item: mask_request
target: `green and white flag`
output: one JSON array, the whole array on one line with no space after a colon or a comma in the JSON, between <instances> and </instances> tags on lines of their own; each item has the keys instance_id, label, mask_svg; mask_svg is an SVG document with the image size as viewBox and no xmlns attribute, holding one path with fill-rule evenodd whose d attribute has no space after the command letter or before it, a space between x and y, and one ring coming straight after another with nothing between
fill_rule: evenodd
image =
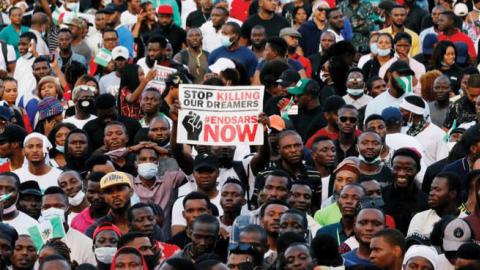
<instances>
[{"instance_id":1,"label":"green and white flag","mask_svg":"<svg viewBox=\"0 0 480 270\"><path fill-rule=\"evenodd\" d=\"M402 88L403 90L404 88L405 93L412 93L413 91L413 76L411 75L407 76L403 76L396 78L397 81Z\"/></svg>"},{"instance_id":2,"label":"green and white flag","mask_svg":"<svg viewBox=\"0 0 480 270\"><path fill-rule=\"evenodd\" d=\"M101 48L98 52L95 58L95 63L101 66L106 67L108 64L112 59L112 52L107 49L103 48Z\"/></svg>"},{"instance_id":3,"label":"green and white flag","mask_svg":"<svg viewBox=\"0 0 480 270\"><path fill-rule=\"evenodd\" d=\"M28 232L37 250L40 250L43 245L50 239L55 238L62 238L65 236L65 232L61 217L55 216L50 219L40 223L37 225L28 228Z\"/></svg>"}]
</instances>

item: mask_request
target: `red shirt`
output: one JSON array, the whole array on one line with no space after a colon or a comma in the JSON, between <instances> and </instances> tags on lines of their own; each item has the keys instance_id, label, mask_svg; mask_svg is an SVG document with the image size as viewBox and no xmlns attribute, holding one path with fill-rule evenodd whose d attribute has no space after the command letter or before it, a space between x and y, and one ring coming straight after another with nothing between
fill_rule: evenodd
<instances>
[{"instance_id":1,"label":"red shirt","mask_svg":"<svg viewBox=\"0 0 480 270\"><path fill-rule=\"evenodd\" d=\"M10 172L12 171L10 166L10 162L8 161L0 165L0 173L6 172Z\"/></svg>"},{"instance_id":2,"label":"red shirt","mask_svg":"<svg viewBox=\"0 0 480 270\"><path fill-rule=\"evenodd\" d=\"M470 37L458 29L455 29L455 33L454 34L450 36L446 36L443 32L439 33L438 37L438 41L447 40L453 42L463 42L467 45L468 49L468 53L471 58L476 58L477 54L475 49L474 44Z\"/></svg>"},{"instance_id":3,"label":"red shirt","mask_svg":"<svg viewBox=\"0 0 480 270\"><path fill-rule=\"evenodd\" d=\"M252 1L248 0L234 0L231 2L230 13L230 17L236 18L237 19L243 22L247 21L246 20L249 16L249 7Z\"/></svg>"},{"instance_id":4,"label":"red shirt","mask_svg":"<svg viewBox=\"0 0 480 270\"><path fill-rule=\"evenodd\" d=\"M88 207L74 217L71 223L71 227L83 233L92 225L95 223L95 219L92 218L89 211L90 207Z\"/></svg>"},{"instance_id":5,"label":"red shirt","mask_svg":"<svg viewBox=\"0 0 480 270\"><path fill-rule=\"evenodd\" d=\"M296 53L295 53L291 56L291 60L292 59L299 61L301 63L305 70L307 78L311 78L312 71L312 67L309 59Z\"/></svg>"}]
</instances>

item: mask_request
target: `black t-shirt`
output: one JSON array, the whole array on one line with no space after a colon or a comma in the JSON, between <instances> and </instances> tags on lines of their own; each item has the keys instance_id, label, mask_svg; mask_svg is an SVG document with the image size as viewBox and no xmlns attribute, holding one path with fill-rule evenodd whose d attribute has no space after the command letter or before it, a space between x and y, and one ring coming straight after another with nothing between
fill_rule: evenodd
<instances>
[{"instance_id":1,"label":"black t-shirt","mask_svg":"<svg viewBox=\"0 0 480 270\"><path fill-rule=\"evenodd\" d=\"M267 37L271 37L278 36L281 29L285 28L290 26L289 22L283 17L276 14L269 20L262 20L257 13L251 16L246 20L242 26L241 30L241 34L243 38L249 39L252 28L257 25L261 25L265 27L266 31Z\"/></svg>"},{"instance_id":2,"label":"black t-shirt","mask_svg":"<svg viewBox=\"0 0 480 270\"><path fill-rule=\"evenodd\" d=\"M92 145L92 149L97 149L102 146L103 146L104 142L104 133L105 125L102 119L96 118L86 123L83 129L88 135L90 141ZM118 116L117 120L125 125L129 138L128 145L133 145L134 137L135 135L141 127L140 123L136 120L132 118L124 116Z\"/></svg>"},{"instance_id":3,"label":"black t-shirt","mask_svg":"<svg viewBox=\"0 0 480 270\"><path fill-rule=\"evenodd\" d=\"M387 167L389 166L383 165L380 171L381 172L379 172L375 174L361 174L361 176L369 177L378 181L382 187L385 187L392 183L392 178L391 169Z\"/></svg>"},{"instance_id":4,"label":"black t-shirt","mask_svg":"<svg viewBox=\"0 0 480 270\"><path fill-rule=\"evenodd\" d=\"M201 10L197 10L192 12L187 16L186 22L186 26L190 28L198 28L210 18L210 14L204 14Z\"/></svg>"}]
</instances>

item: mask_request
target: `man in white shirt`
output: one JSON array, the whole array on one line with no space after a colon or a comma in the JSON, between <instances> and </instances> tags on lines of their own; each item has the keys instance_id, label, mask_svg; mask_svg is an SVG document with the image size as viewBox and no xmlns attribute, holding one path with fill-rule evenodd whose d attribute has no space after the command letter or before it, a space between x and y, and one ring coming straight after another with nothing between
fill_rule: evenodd
<instances>
[{"instance_id":1,"label":"man in white shirt","mask_svg":"<svg viewBox=\"0 0 480 270\"><path fill-rule=\"evenodd\" d=\"M445 135L445 131L429 121L424 115L426 106L424 100L418 96L412 95L404 98L399 107L402 114L404 128L406 134L414 137L422 144L424 151L422 159L428 167L435 162L440 160L448 156L448 148L444 140Z\"/></svg>"},{"instance_id":2,"label":"man in white shirt","mask_svg":"<svg viewBox=\"0 0 480 270\"><path fill-rule=\"evenodd\" d=\"M34 33L30 32L25 32L20 35L18 48L20 53L21 57L17 59L15 70L13 74L14 79L16 79L18 83L18 98L26 94L31 92L31 90L36 88L37 82L33 74L32 64L39 55L36 50L36 37Z\"/></svg>"},{"instance_id":3,"label":"man in white shirt","mask_svg":"<svg viewBox=\"0 0 480 270\"><path fill-rule=\"evenodd\" d=\"M361 69L357 68L352 68L349 72L347 79L346 85L347 89L347 94L343 96L343 98L347 104L355 106L355 108L359 109L367 105L373 98L370 96L364 93L365 87L364 77Z\"/></svg>"},{"instance_id":4,"label":"man in white shirt","mask_svg":"<svg viewBox=\"0 0 480 270\"><path fill-rule=\"evenodd\" d=\"M45 32L48 26L49 21L48 17L45 13L41 12L37 12L33 14L31 23L30 32L34 33L37 39L36 48L39 55L50 55L49 49L47 45L42 36Z\"/></svg>"},{"instance_id":5,"label":"man in white shirt","mask_svg":"<svg viewBox=\"0 0 480 270\"><path fill-rule=\"evenodd\" d=\"M421 31L419 35L420 43L424 44L425 37L429 34L439 35L437 34L439 33L438 26L438 21L441 13L445 11L445 8L441 5L436 5L432 10L431 16L432 20L432 26ZM477 49L477 46L474 47Z\"/></svg>"},{"instance_id":6,"label":"man in white shirt","mask_svg":"<svg viewBox=\"0 0 480 270\"><path fill-rule=\"evenodd\" d=\"M112 95L116 97L118 95L120 83L120 73L126 64L129 58L128 49L122 46L116 46L112 51L112 59L114 62L114 71L106 75L102 76L99 82L100 94L104 94L107 93Z\"/></svg>"},{"instance_id":7,"label":"man in white shirt","mask_svg":"<svg viewBox=\"0 0 480 270\"><path fill-rule=\"evenodd\" d=\"M389 88L384 92L380 94L370 101L366 107L364 119L366 119L372 114L382 114L383 110L389 107L393 107L398 108L401 102L405 96L413 94L407 91L401 84L397 81L407 76L414 76L415 74L408 64L401 60L397 60L396 62L392 63L388 70L387 74L389 78L387 87ZM429 109L427 105L425 114L429 116Z\"/></svg>"},{"instance_id":8,"label":"man in white shirt","mask_svg":"<svg viewBox=\"0 0 480 270\"><path fill-rule=\"evenodd\" d=\"M122 25L124 25L130 28L130 26L134 25L137 21L137 17L141 10L141 1L139 0L127 0L127 4L128 6L127 10L122 13L120 17L121 26Z\"/></svg>"},{"instance_id":9,"label":"man in white shirt","mask_svg":"<svg viewBox=\"0 0 480 270\"><path fill-rule=\"evenodd\" d=\"M1 48L4 46L6 55L4 55L4 49L1 49L0 50L0 71L11 74L14 72L16 64L16 55L14 47L11 45L6 44L4 41L0 41L1 45L0 43Z\"/></svg>"},{"instance_id":10,"label":"man in white shirt","mask_svg":"<svg viewBox=\"0 0 480 270\"><path fill-rule=\"evenodd\" d=\"M2 222L14 227L18 234L23 234L27 233L29 228L39 223L34 219L21 211L17 210L16 203L18 199L19 195L20 180L17 175L11 172L4 172L0 174L0 196L4 196L10 194L10 198L5 200L4 203L2 217Z\"/></svg>"},{"instance_id":11,"label":"man in white shirt","mask_svg":"<svg viewBox=\"0 0 480 270\"><path fill-rule=\"evenodd\" d=\"M85 41L91 50L92 51L92 55L94 58L97 54L100 48L102 48L103 43L102 34L103 30L106 28L107 22L106 16L107 16L104 11L101 10L96 12L95 17L95 27L89 27L87 35L85 38Z\"/></svg>"},{"instance_id":12,"label":"man in white shirt","mask_svg":"<svg viewBox=\"0 0 480 270\"><path fill-rule=\"evenodd\" d=\"M378 76L381 78L384 78L385 74L392 64L398 60L402 60L408 64L411 70L413 70L415 78L417 79L416 84L414 81L413 86L415 92L419 93L421 86L419 82L422 75L425 74L426 70L424 65L413 58L409 56L410 51L412 44L412 39L410 35L404 32L401 32L396 35L394 39L395 50L395 54L393 58L392 58L381 66Z\"/></svg>"},{"instance_id":13,"label":"man in white shirt","mask_svg":"<svg viewBox=\"0 0 480 270\"><path fill-rule=\"evenodd\" d=\"M44 193L42 200L42 215L40 218L41 222L45 222L54 217L60 217L62 220L66 235L61 239L70 249L70 254L71 260L77 262L78 264L87 263L96 265L96 260L92 249L93 245L93 240L80 232L68 226L66 221L66 217L68 214L68 198L61 188L57 187L49 187Z\"/></svg>"},{"instance_id":14,"label":"man in white shirt","mask_svg":"<svg viewBox=\"0 0 480 270\"><path fill-rule=\"evenodd\" d=\"M75 115L74 115L63 120L63 122L70 123L74 124L77 128L82 129L85 124L89 121L98 117L89 113L93 110L92 109L94 101L94 92L86 85L80 85L75 87L72 93L72 99L74 103L75 109Z\"/></svg>"},{"instance_id":15,"label":"man in white shirt","mask_svg":"<svg viewBox=\"0 0 480 270\"><path fill-rule=\"evenodd\" d=\"M27 136L24 141L24 154L27 162L20 168L14 171L20 178L20 182L24 182L29 180L36 179L42 192L51 186L57 186L57 179L62 171L49 165L49 150L52 146L47 137L39 133L34 132Z\"/></svg>"},{"instance_id":16,"label":"man in white shirt","mask_svg":"<svg viewBox=\"0 0 480 270\"><path fill-rule=\"evenodd\" d=\"M465 214L460 212L458 207L461 189L461 180L458 176L451 172L442 172L435 177L431 185L428 201L429 209L418 213L414 215L410 222L407 234L407 236L414 234L419 234L429 238L432 231L434 224L438 222L442 217L450 215L459 217L460 219L467 216Z\"/></svg>"},{"instance_id":17,"label":"man in white shirt","mask_svg":"<svg viewBox=\"0 0 480 270\"><path fill-rule=\"evenodd\" d=\"M222 46L221 39L222 34L221 33L221 28L226 22L230 22L232 21L238 23L241 27L242 22L236 19L229 16L229 11L222 7L216 7L212 8L210 20L202 24L200 28L203 38L203 49L208 52L211 52L216 49Z\"/></svg>"}]
</instances>

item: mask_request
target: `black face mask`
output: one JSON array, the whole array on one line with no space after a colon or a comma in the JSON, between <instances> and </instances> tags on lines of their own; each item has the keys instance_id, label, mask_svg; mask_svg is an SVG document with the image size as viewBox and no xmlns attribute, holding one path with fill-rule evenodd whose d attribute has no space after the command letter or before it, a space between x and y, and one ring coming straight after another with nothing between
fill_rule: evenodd
<instances>
[{"instance_id":1,"label":"black face mask","mask_svg":"<svg viewBox=\"0 0 480 270\"><path fill-rule=\"evenodd\" d=\"M83 111L84 112L91 112L93 108L94 104L94 99L85 99L83 100L79 100L78 102L78 106L79 110Z\"/></svg>"}]
</instances>

